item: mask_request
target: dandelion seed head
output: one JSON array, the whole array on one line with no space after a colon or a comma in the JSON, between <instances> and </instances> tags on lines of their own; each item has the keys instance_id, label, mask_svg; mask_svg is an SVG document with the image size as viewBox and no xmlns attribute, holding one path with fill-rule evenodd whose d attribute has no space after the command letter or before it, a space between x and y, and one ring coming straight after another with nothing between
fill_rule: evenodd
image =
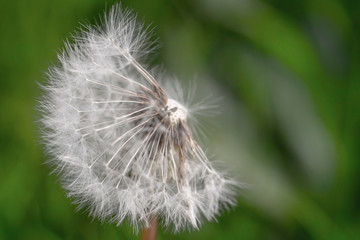
<instances>
[{"instance_id":1,"label":"dandelion seed head","mask_svg":"<svg viewBox=\"0 0 360 240\"><path fill-rule=\"evenodd\" d=\"M95 27L88 26L86 31L76 34L73 44L67 43L65 49L58 55L59 63L51 67L47 74L48 81L44 88L44 96L39 105L42 116L42 136L48 153L52 156L49 161L60 178L64 188L80 209L87 209L91 215L120 225L124 220L130 222L136 231L141 227L148 227L151 216L157 216L162 222L164 226L179 231L189 228L198 228L203 219L212 220L222 209L235 204L237 183L230 178L223 172L216 169L194 138L187 122L189 109L183 103L168 97L168 92L177 93L185 91L177 86L165 92L156 79L162 75L153 69L146 70L146 57L153 49L154 44L148 40L147 32L130 11L122 10L120 5L115 5L105 17L103 24ZM198 104L195 109L202 110Z\"/></svg>"}]
</instances>

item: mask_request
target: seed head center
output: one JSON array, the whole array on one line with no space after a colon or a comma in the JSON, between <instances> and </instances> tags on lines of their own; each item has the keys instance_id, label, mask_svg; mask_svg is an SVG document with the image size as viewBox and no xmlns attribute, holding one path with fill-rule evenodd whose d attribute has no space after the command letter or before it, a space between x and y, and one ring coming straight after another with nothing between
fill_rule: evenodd
<instances>
[{"instance_id":1,"label":"seed head center","mask_svg":"<svg viewBox=\"0 0 360 240\"><path fill-rule=\"evenodd\" d=\"M179 123L179 121L186 121L187 117L188 111L185 107L178 102L173 99L168 98L167 106L170 122L173 125L175 125Z\"/></svg>"}]
</instances>

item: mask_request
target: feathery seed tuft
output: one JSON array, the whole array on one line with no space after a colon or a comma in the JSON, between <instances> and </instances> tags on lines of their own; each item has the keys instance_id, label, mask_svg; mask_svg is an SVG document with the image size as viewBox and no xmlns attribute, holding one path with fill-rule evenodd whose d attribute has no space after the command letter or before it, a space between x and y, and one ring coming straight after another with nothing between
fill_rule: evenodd
<instances>
[{"instance_id":1,"label":"feathery seed tuft","mask_svg":"<svg viewBox=\"0 0 360 240\"><path fill-rule=\"evenodd\" d=\"M136 231L140 227L148 227L152 215L161 219L164 226L171 226L177 231L190 227L197 228L202 218L213 219L224 207L235 204L235 194L236 182L228 178L222 173L214 169L205 153L194 139L187 122L189 110L177 100L170 98L163 88L158 84L156 71L147 71L144 64L145 57L152 51L154 44L150 42L142 24L138 23L130 11L123 10L116 4L105 18L101 26L91 27L74 37L74 43L67 43L64 51L58 56L59 64L51 67L48 72L48 83L43 87L45 94L40 106L42 113L43 130L42 134L47 150L53 158L49 161L54 167L54 172L58 173L69 197L73 198L80 208L87 208L92 216L120 224L126 219L131 222Z\"/></svg>"}]
</instances>

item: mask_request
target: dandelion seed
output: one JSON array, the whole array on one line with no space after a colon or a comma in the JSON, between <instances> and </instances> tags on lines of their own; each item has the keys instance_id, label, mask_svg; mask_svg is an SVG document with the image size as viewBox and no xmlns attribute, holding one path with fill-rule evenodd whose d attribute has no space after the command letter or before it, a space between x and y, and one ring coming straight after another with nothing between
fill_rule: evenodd
<instances>
[{"instance_id":1,"label":"dandelion seed","mask_svg":"<svg viewBox=\"0 0 360 240\"><path fill-rule=\"evenodd\" d=\"M153 44L149 42L146 32L129 11L123 11L116 4L105 18L101 26L91 27L76 36L73 44L67 43L66 48L59 56L59 64L50 68L48 75L48 85L44 86L45 94L40 107L43 114L43 138L48 151L52 156L51 163L61 178L63 187L67 190L69 197L73 198L80 208L87 208L92 216L120 224L127 218L137 232L139 227L149 227L154 218L160 219L164 227L172 227L176 232L189 227L198 228L202 218L211 220L225 207L235 204L234 193L235 182L214 169L204 152L194 139L187 121L191 113L187 107L164 90L156 80L156 73L150 74L140 62L152 51ZM169 88L176 86L168 79ZM197 110L204 107L197 105Z\"/></svg>"}]
</instances>

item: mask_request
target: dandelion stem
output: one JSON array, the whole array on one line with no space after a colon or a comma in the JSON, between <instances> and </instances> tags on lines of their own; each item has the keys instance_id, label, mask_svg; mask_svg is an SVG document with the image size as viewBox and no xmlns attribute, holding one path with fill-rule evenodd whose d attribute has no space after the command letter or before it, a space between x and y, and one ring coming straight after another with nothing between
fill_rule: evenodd
<instances>
[{"instance_id":1,"label":"dandelion stem","mask_svg":"<svg viewBox=\"0 0 360 240\"><path fill-rule=\"evenodd\" d=\"M157 225L157 218L155 217L151 217L150 222L150 227L148 228L144 228L141 233L140 240L154 240L156 239Z\"/></svg>"}]
</instances>

